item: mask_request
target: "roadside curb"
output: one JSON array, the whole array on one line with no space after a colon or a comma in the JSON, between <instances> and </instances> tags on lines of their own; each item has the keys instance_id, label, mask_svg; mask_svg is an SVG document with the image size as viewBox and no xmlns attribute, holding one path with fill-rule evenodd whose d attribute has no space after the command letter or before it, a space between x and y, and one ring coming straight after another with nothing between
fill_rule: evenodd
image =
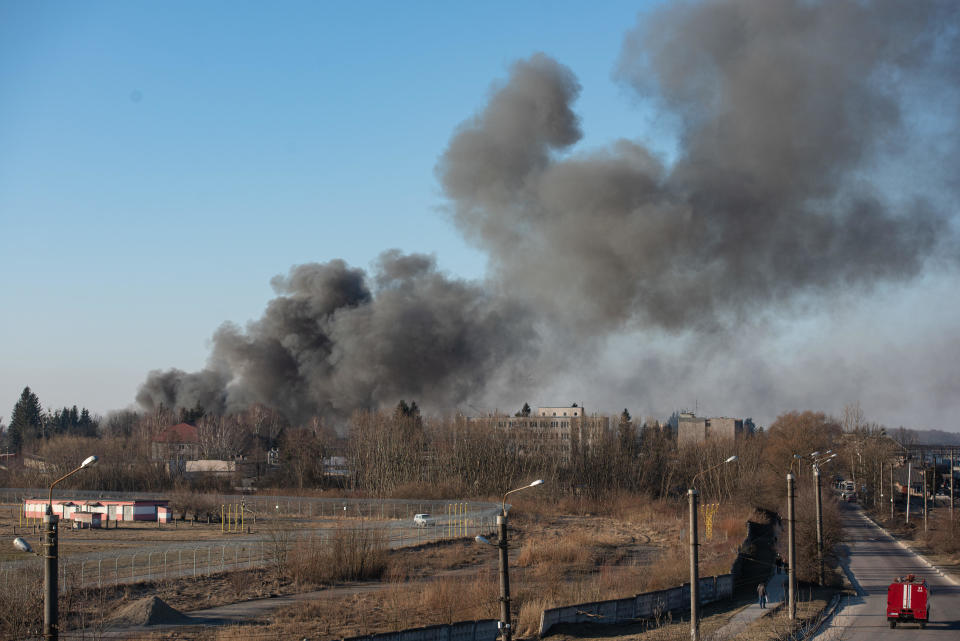
<instances>
[{"instance_id":1,"label":"roadside curb","mask_svg":"<svg viewBox=\"0 0 960 641\"><path fill-rule=\"evenodd\" d=\"M829 603L820 614L819 621L808 629L802 638L807 639L811 638L819 634L825 624L833 618L839 608L844 596L841 592L834 595Z\"/></svg>"},{"instance_id":2,"label":"roadside curb","mask_svg":"<svg viewBox=\"0 0 960 641\"><path fill-rule=\"evenodd\" d=\"M917 551L914 547L891 534L887 529L869 514L861 509L860 514L871 522L895 542L903 549L909 552L916 557L925 565L935 572L941 577L955 585L960 585L960 582L951 574L938 567L928 560L924 555Z\"/></svg>"}]
</instances>

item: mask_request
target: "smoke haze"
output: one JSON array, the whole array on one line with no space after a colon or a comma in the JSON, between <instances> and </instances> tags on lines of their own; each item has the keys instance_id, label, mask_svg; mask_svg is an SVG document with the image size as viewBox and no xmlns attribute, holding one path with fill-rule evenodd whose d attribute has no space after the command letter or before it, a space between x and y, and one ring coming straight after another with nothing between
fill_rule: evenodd
<instances>
[{"instance_id":1,"label":"smoke haze","mask_svg":"<svg viewBox=\"0 0 960 641\"><path fill-rule=\"evenodd\" d=\"M700 353L720 352L728 334L743 324L828 305L832 296L871 292L878 286L915 280L933 259L956 262L953 222L941 203L955 198L956 176L938 181L936 168L957 155L956 110L940 128L952 134L939 151L913 149L922 136L913 111L920 105L956 101L958 4L952 2L728 0L667 5L644 16L626 37L615 74L626 86L680 122L676 157L665 159L637 140L625 138L601 150L577 150L582 131L574 107L581 87L569 68L541 53L514 63L506 81L492 89L487 105L455 131L435 170L458 229L490 257L488 280L482 284L451 279L439 272L431 257L386 251L371 276L340 261L298 266L272 282L278 295L246 330L227 323L217 331L208 369L191 375L177 370L151 373L136 399L143 407L200 405L218 412L261 401L297 420L312 414L343 415L355 408L394 404L403 396L440 408L489 397L492 387L516 390L521 370L556 371L558 349L588 353L623 331L690 337ZM932 168L922 193L872 177L894 175L919 156ZM654 349L627 379L641 386L646 371L669 387ZM740 392L747 398L769 395L759 382Z\"/></svg>"}]
</instances>

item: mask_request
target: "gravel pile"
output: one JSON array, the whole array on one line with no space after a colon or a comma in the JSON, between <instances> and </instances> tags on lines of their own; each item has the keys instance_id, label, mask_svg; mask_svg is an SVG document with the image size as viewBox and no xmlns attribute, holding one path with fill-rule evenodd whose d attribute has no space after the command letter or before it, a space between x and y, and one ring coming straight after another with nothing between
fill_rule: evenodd
<instances>
[{"instance_id":1,"label":"gravel pile","mask_svg":"<svg viewBox=\"0 0 960 641\"><path fill-rule=\"evenodd\" d=\"M190 621L190 617L181 613L167 604L160 598L153 596L136 600L118 609L110 621L115 625L123 625L127 626L142 625L180 624Z\"/></svg>"}]
</instances>

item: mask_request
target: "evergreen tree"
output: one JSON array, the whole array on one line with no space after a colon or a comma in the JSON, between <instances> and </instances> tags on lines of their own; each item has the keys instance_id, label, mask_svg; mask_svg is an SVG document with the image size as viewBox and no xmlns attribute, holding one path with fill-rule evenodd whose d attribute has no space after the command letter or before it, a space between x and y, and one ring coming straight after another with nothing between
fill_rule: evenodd
<instances>
[{"instance_id":1,"label":"evergreen tree","mask_svg":"<svg viewBox=\"0 0 960 641\"><path fill-rule=\"evenodd\" d=\"M10 449L16 452L20 451L25 441L38 438L43 435L44 429L42 410L38 397L31 391L29 387L25 387L20 398L14 406L9 429Z\"/></svg>"},{"instance_id":2,"label":"evergreen tree","mask_svg":"<svg viewBox=\"0 0 960 641\"><path fill-rule=\"evenodd\" d=\"M96 421L92 418L88 409L86 408L82 408L77 426L77 431L80 435L90 437L95 436L98 425Z\"/></svg>"},{"instance_id":3,"label":"evergreen tree","mask_svg":"<svg viewBox=\"0 0 960 641\"><path fill-rule=\"evenodd\" d=\"M517 412L515 416L520 417L529 417L532 412L531 408L526 401L521 409L521 410Z\"/></svg>"},{"instance_id":4,"label":"evergreen tree","mask_svg":"<svg viewBox=\"0 0 960 641\"><path fill-rule=\"evenodd\" d=\"M187 423L192 425L196 425L196 423L206 415L205 408L198 402L194 408L190 409L184 407L180 408L179 415L179 419L181 423Z\"/></svg>"}]
</instances>

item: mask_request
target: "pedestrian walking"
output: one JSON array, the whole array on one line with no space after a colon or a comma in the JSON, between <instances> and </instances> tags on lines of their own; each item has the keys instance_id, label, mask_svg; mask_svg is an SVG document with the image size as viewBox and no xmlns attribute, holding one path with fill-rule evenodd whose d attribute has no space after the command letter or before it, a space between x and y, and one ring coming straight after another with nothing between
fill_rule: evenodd
<instances>
[{"instance_id":1,"label":"pedestrian walking","mask_svg":"<svg viewBox=\"0 0 960 641\"><path fill-rule=\"evenodd\" d=\"M780 554L778 553L775 560L776 572L778 575L781 574L783 567L783 560Z\"/></svg>"},{"instance_id":2,"label":"pedestrian walking","mask_svg":"<svg viewBox=\"0 0 960 641\"><path fill-rule=\"evenodd\" d=\"M765 609L767 600L767 593L765 584L766 583L762 582L758 584L757 589L759 604L762 609Z\"/></svg>"}]
</instances>

